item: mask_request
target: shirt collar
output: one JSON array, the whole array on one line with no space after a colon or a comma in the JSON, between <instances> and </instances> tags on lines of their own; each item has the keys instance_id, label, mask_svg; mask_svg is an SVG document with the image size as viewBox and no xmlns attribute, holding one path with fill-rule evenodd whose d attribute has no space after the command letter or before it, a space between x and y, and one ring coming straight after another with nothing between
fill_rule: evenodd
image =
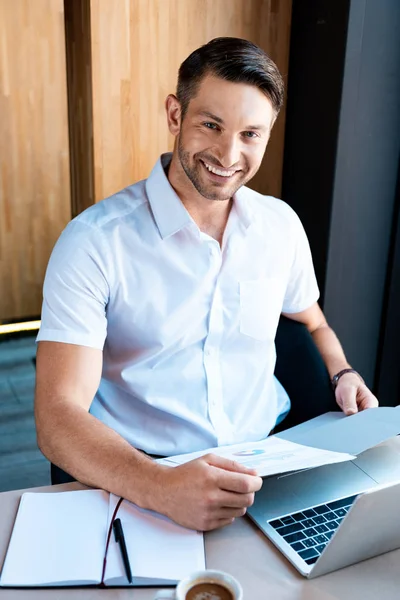
<instances>
[{"instance_id":1,"label":"shirt collar","mask_svg":"<svg viewBox=\"0 0 400 600\"><path fill-rule=\"evenodd\" d=\"M146 190L150 205L160 234L163 239L172 235L189 225L194 225L198 229L190 215L171 185L164 170L170 162L172 157L172 153L165 153L159 158L146 182ZM250 208L250 196L253 192L249 188L241 187L234 195L233 199L236 212L240 221L246 229L251 225L253 218Z\"/></svg>"},{"instance_id":2,"label":"shirt collar","mask_svg":"<svg viewBox=\"0 0 400 600\"><path fill-rule=\"evenodd\" d=\"M172 153L165 153L159 158L150 175L146 182L146 190L150 205L160 234L163 239L176 233L188 225L193 223L192 219L176 193L169 182L166 174L164 170L170 162L172 157Z\"/></svg>"},{"instance_id":3,"label":"shirt collar","mask_svg":"<svg viewBox=\"0 0 400 600\"><path fill-rule=\"evenodd\" d=\"M233 201L237 215L240 221L247 230L253 221L253 214L251 210L251 206L252 204L251 200L252 190L244 186L237 190L233 197Z\"/></svg>"}]
</instances>

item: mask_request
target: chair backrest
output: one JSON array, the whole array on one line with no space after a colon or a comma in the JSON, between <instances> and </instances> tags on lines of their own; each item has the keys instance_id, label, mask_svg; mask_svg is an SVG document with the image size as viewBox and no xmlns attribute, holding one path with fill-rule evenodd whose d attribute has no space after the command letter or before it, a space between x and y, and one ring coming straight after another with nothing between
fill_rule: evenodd
<instances>
[{"instance_id":1,"label":"chair backrest","mask_svg":"<svg viewBox=\"0 0 400 600\"><path fill-rule=\"evenodd\" d=\"M279 323L275 340L277 357L275 371L275 375L287 392L291 401L291 411L277 429L281 430L293 426L329 411L339 410L331 387L329 374L324 363L321 355L311 335L305 325L282 316Z\"/></svg>"}]
</instances>

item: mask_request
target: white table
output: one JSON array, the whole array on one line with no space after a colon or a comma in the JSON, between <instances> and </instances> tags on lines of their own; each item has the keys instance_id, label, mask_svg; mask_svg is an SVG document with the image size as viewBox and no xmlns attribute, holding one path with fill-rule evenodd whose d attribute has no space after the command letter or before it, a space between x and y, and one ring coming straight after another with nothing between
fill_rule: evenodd
<instances>
[{"instance_id":1,"label":"white table","mask_svg":"<svg viewBox=\"0 0 400 600\"><path fill-rule=\"evenodd\" d=\"M237 519L232 526L205 534L207 567L224 570L237 578L243 586L245 600L394 600L400 597L400 550L395 551L321 577L308 581L297 572L252 523L249 518ZM155 596L155 590L147 588L139 589L44 589L16 590L0 588L0 600L27 600L80 599L84 600L106 598L133 600L150 600ZM16 514L20 496L24 490L0 493L0 565L2 565ZM35 488L28 491L49 492L67 490L86 489L81 484L74 483L59 486ZM386 443L400 445L400 439L396 438Z\"/></svg>"}]
</instances>

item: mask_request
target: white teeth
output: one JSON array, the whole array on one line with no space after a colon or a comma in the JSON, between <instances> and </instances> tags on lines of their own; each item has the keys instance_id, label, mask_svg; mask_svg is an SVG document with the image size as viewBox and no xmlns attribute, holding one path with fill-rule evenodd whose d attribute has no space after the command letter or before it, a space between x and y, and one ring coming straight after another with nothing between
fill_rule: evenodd
<instances>
[{"instance_id":1,"label":"white teeth","mask_svg":"<svg viewBox=\"0 0 400 600\"><path fill-rule=\"evenodd\" d=\"M203 163L209 171L220 176L227 177L233 176L232 175L236 172L234 171L222 171L204 162Z\"/></svg>"}]
</instances>

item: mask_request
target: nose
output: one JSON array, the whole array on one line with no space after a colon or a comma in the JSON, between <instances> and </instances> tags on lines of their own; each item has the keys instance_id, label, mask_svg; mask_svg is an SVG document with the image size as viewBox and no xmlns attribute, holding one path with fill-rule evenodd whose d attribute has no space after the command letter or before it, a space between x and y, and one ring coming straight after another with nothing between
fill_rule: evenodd
<instances>
[{"instance_id":1,"label":"nose","mask_svg":"<svg viewBox=\"0 0 400 600\"><path fill-rule=\"evenodd\" d=\"M215 152L216 156L220 162L222 167L229 168L235 166L239 163L240 159L240 142L235 136L225 135L221 135Z\"/></svg>"}]
</instances>

